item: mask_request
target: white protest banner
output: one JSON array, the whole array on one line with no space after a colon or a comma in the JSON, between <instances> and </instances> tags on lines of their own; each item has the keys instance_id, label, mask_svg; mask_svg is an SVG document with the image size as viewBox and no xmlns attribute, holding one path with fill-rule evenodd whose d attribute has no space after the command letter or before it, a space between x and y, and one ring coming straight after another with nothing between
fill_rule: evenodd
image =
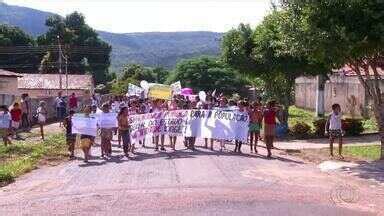
<instances>
[{"instance_id":1,"label":"white protest banner","mask_svg":"<svg viewBox=\"0 0 384 216\"><path fill-rule=\"evenodd\" d=\"M133 143L148 137L149 138L155 135L163 134L175 136L197 137L206 138L247 141L248 131L249 117L246 112L217 110L177 110L175 111L169 111L129 116L129 122L131 126L131 139Z\"/></svg>"},{"instance_id":2,"label":"white protest banner","mask_svg":"<svg viewBox=\"0 0 384 216\"><path fill-rule=\"evenodd\" d=\"M86 117L83 115L76 115L72 117L72 133L75 134L80 134L85 135L96 136L97 134L97 118L92 116L90 117Z\"/></svg>"},{"instance_id":3,"label":"white protest banner","mask_svg":"<svg viewBox=\"0 0 384 216\"><path fill-rule=\"evenodd\" d=\"M129 82L128 89L128 96L138 96L140 97L142 93L145 90L137 86L130 83Z\"/></svg>"},{"instance_id":4,"label":"white protest banner","mask_svg":"<svg viewBox=\"0 0 384 216\"><path fill-rule=\"evenodd\" d=\"M0 113L0 128L9 128L10 124L10 116L11 115L7 114Z\"/></svg>"},{"instance_id":5,"label":"white protest banner","mask_svg":"<svg viewBox=\"0 0 384 216\"><path fill-rule=\"evenodd\" d=\"M97 118L98 126L101 128L116 128L118 126L117 123L117 113L113 112L109 113L102 113L104 112L97 114Z\"/></svg>"},{"instance_id":6,"label":"white protest banner","mask_svg":"<svg viewBox=\"0 0 384 216\"><path fill-rule=\"evenodd\" d=\"M182 87L181 86L181 82L179 81L176 82L170 85L172 90L173 95L177 95L181 94L181 91Z\"/></svg>"},{"instance_id":7,"label":"white protest banner","mask_svg":"<svg viewBox=\"0 0 384 216\"><path fill-rule=\"evenodd\" d=\"M212 110L190 110L189 113L185 136L190 137L195 137L208 138L230 140L234 140L247 141L248 133L249 115L245 112L232 111Z\"/></svg>"}]
</instances>

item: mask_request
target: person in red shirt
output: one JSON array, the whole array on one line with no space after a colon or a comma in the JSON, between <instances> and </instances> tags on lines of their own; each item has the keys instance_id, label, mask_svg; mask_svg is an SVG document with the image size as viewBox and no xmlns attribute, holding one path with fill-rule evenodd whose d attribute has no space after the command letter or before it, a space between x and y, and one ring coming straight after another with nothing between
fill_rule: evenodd
<instances>
[{"instance_id":1,"label":"person in red shirt","mask_svg":"<svg viewBox=\"0 0 384 216\"><path fill-rule=\"evenodd\" d=\"M76 111L76 110L78 107L78 101L76 95L75 97L75 93L72 93L70 97L69 98L69 109L72 110Z\"/></svg>"},{"instance_id":2,"label":"person in red shirt","mask_svg":"<svg viewBox=\"0 0 384 216\"><path fill-rule=\"evenodd\" d=\"M272 154L271 153L271 149L273 148L273 144L275 136L276 119L276 115L278 111L278 109L276 106L276 102L274 101L270 101L269 103L268 101L267 107L264 111L263 115L264 117L264 131L265 141L268 153L267 157L270 158Z\"/></svg>"},{"instance_id":3,"label":"person in red shirt","mask_svg":"<svg viewBox=\"0 0 384 216\"><path fill-rule=\"evenodd\" d=\"M15 102L17 103L14 103L13 107L10 112L11 116L12 123L11 124L13 131L13 132L17 139L18 137L19 139L18 130L20 126L22 115L22 111L20 107L19 103Z\"/></svg>"}]
</instances>

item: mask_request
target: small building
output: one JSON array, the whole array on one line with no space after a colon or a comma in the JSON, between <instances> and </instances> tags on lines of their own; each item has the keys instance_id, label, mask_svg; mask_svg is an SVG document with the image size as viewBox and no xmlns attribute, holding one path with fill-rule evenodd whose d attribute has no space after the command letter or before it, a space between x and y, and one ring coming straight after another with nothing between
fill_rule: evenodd
<instances>
[{"instance_id":1,"label":"small building","mask_svg":"<svg viewBox=\"0 0 384 216\"><path fill-rule=\"evenodd\" d=\"M68 94L74 93L78 96L83 96L88 91L93 93L94 87L94 81L92 75L85 75L69 74L68 76L64 75L56 74L21 74L22 77L18 77L18 91L21 93L27 93L32 98L43 98L55 96L62 90L64 97L66 94L66 90L68 90ZM65 78L68 77L68 80Z\"/></svg>"},{"instance_id":2,"label":"small building","mask_svg":"<svg viewBox=\"0 0 384 216\"><path fill-rule=\"evenodd\" d=\"M329 80L326 81L324 89L324 104L325 112L331 112L331 108L332 104L336 103L340 104L344 113L355 116L368 116L372 102L364 87L360 82L357 75L348 67L344 67L331 75ZM316 106L316 94L318 83L316 77L301 77L296 79L295 84L295 106L311 110L315 110ZM381 81L381 89L384 90L384 81ZM379 70L380 75L383 77L384 71Z\"/></svg>"},{"instance_id":3,"label":"small building","mask_svg":"<svg viewBox=\"0 0 384 216\"><path fill-rule=\"evenodd\" d=\"M1 69L0 70L0 94L7 95L18 95L18 78L22 76L22 75L9 71Z\"/></svg>"}]
</instances>

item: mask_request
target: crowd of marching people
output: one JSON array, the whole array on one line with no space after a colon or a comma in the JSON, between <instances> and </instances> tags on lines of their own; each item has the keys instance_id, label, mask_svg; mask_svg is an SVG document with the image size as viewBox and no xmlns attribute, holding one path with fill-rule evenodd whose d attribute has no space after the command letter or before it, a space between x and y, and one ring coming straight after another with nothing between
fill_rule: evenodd
<instances>
[{"instance_id":1,"label":"crowd of marching people","mask_svg":"<svg viewBox=\"0 0 384 216\"><path fill-rule=\"evenodd\" d=\"M251 153L258 153L258 144L259 140L263 140L266 145L267 153L267 157L271 157L275 135L275 129L280 107L275 101L270 101L265 104L263 104L260 98L254 101L229 99L222 95L217 96L207 95L205 99L201 100L197 95L194 99L180 95L175 95L171 100L153 99L135 97L119 96L111 96L102 103L97 97L93 96L80 107L73 93L66 101L59 93L55 101L55 105L57 113L57 117L65 129L66 139L71 158L75 158L75 149L80 148L84 154L84 162L90 159L90 151L95 142L96 137L91 135L84 135L74 134L72 130L73 126L72 118L77 113L81 113L85 116L91 117L94 115L113 112L117 114L117 128L99 128L101 152L101 156L107 158L111 156L112 152L112 141L115 134L117 138L118 147L123 149L125 156L129 158L129 154L135 154L136 145L140 145L144 148L152 145L156 151L166 151L165 146L166 139L169 140L170 148L175 152L177 139L181 139L186 148L193 150L195 149L196 137L179 137L171 135L167 137L163 134L153 136L151 140L147 140L143 139L136 143L131 142L130 133L130 124L128 118L131 115L162 112L163 111L186 110L202 109L207 110L212 110L219 109L225 111L235 111L248 114L249 118L248 138L247 143L249 145ZM9 111L8 106L0 106L0 114L3 115L2 119L9 119L9 128L0 128L0 134L5 145L12 143L8 136L18 136L17 131L21 124L25 124L25 111L29 108L23 107L25 96L22 100L21 108L19 103L14 103ZM219 151L227 150L226 143L231 142L235 144L234 152L241 153L241 148L245 141L235 140L217 140L209 138L203 138L204 142L203 147L214 151L214 144L219 142ZM45 102L41 102L36 112L37 121L40 126L42 139L44 139L43 127L45 123L47 115L47 110ZM335 125L340 118L339 116L331 115L330 119L330 123ZM341 137L337 130L331 130L331 134L334 138ZM67 107L69 102L69 111L67 112Z\"/></svg>"},{"instance_id":2,"label":"crowd of marching people","mask_svg":"<svg viewBox=\"0 0 384 216\"><path fill-rule=\"evenodd\" d=\"M130 126L128 118L131 115L154 113L165 111L200 109L208 110L219 109L225 111L235 111L245 113L249 115L249 144L251 153L258 153L257 147L261 132L264 126L264 139L268 153L267 157L271 157L275 132L276 119L279 109L278 105L273 101L268 102L264 107L260 99L253 101L228 99L221 95L216 97L207 96L203 102L198 96L192 99L179 95L175 95L172 100L152 99L141 99L137 97L113 96L101 104L96 98L92 103L84 106L80 111L87 116L113 112L117 113L117 128L99 128L101 155L103 157L110 157L112 153L111 145L114 135L116 135L118 147L123 149L125 156L129 157L130 154L134 154L138 145L145 147L153 146L156 151L166 151L165 147L165 143L168 138L170 148L175 151L176 147L177 139L182 139L182 142L187 149L195 150L196 137L179 137L171 135L167 137L163 134L153 136L151 140L142 139L137 143L132 143L130 137ZM88 135L76 135L72 133L72 123L71 119L75 114L75 110L70 110L68 116L64 119L63 124L66 130L66 138L70 153L70 157L74 158L74 151L77 145L84 152L84 160L88 161L90 157L90 150L94 143L96 137ZM220 151L227 150L226 144L232 140L217 140L209 138L204 138L204 147L214 151L214 143L218 142ZM234 152L241 153L243 142L239 140L233 140L235 147Z\"/></svg>"}]
</instances>

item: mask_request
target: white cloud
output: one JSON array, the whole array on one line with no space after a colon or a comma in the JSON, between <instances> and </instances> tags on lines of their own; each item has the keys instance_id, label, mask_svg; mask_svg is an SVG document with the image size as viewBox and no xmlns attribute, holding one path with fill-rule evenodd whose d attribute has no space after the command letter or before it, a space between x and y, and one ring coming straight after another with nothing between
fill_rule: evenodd
<instances>
[{"instance_id":1,"label":"white cloud","mask_svg":"<svg viewBox=\"0 0 384 216\"><path fill-rule=\"evenodd\" d=\"M89 25L96 29L114 32L137 32L160 31L199 31L199 30L223 32L237 26L241 22L248 23L255 25L260 22L270 9L270 0L243 0L237 1L223 0L209 1L197 0L193 1L147 0L137 1L109 0L76 0L5 0L5 2L14 5L24 6L65 15L77 10L85 15Z\"/></svg>"}]
</instances>

